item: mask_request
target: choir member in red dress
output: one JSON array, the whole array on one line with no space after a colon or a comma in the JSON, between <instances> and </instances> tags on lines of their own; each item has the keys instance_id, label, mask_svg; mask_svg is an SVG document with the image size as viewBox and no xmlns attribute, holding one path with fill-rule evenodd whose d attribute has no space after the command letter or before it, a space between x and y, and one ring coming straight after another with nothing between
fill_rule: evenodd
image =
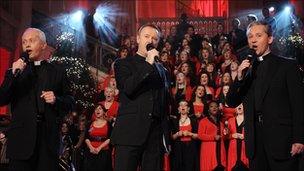
<instances>
[{"instance_id":1,"label":"choir member in red dress","mask_svg":"<svg viewBox=\"0 0 304 171\"><path fill-rule=\"evenodd\" d=\"M172 137L173 141L172 145L171 162L171 166L172 171L199 171L199 161L198 159L199 155L197 147L197 121L195 117L190 117L189 113L190 109L187 101L181 101L178 108L179 116L175 119L172 120Z\"/></svg>"},{"instance_id":2,"label":"choir member in red dress","mask_svg":"<svg viewBox=\"0 0 304 171\"><path fill-rule=\"evenodd\" d=\"M111 130L111 126L108 122L105 113L105 109L103 105L98 104L95 109L94 114L93 113L95 120L90 124L86 137L85 142L87 146L87 149L85 153L85 160L84 164L85 168L86 171L90 171L103 170L110 171L112 170L111 153L111 149L109 146L110 140L109 138Z\"/></svg>"},{"instance_id":3,"label":"choir member in red dress","mask_svg":"<svg viewBox=\"0 0 304 171\"><path fill-rule=\"evenodd\" d=\"M111 119L109 120L114 120L114 122L117 114L119 104L116 100L115 102L115 94L114 89L110 87L106 87L104 92L105 98L105 100L100 102L99 103L104 106L106 110L106 114L107 118Z\"/></svg>"},{"instance_id":4,"label":"choir member in red dress","mask_svg":"<svg viewBox=\"0 0 304 171\"><path fill-rule=\"evenodd\" d=\"M106 87L110 87L114 89L115 99L116 100L118 100L119 89L118 91L117 86L116 80L114 75L110 75L104 80L103 91Z\"/></svg>"},{"instance_id":5,"label":"choir member in red dress","mask_svg":"<svg viewBox=\"0 0 304 171\"><path fill-rule=\"evenodd\" d=\"M209 76L206 72L202 72L200 75L200 80L199 84L205 87L206 93L208 95L212 96L212 100L214 97L214 92L215 94L214 89L214 88L210 86L209 82L210 78L209 80Z\"/></svg>"},{"instance_id":6,"label":"choir member in red dress","mask_svg":"<svg viewBox=\"0 0 304 171\"><path fill-rule=\"evenodd\" d=\"M230 141L228 150L227 167L228 171L231 171L234 166L238 163L239 166L242 161L243 166L249 167L249 162L247 157L246 156L245 151L244 132L244 117L243 104L240 104L236 109L236 116L228 120L229 137Z\"/></svg>"},{"instance_id":7,"label":"choir member in red dress","mask_svg":"<svg viewBox=\"0 0 304 171\"><path fill-rule=\"evenodd\" d=\"M176 78L176 83L174 88L172 88L172 92L173 96L174 97L176 102L180 101L180 99L184 99L188 101L191 99L192 91L191 85L187 84L186 78L184 74L184 73L179 72L181 73L177 73Z\"/></svg>"},{"instance_id":8,"label":"choir member in red dress","mask_svg":"<svg viewBox=\"0 0 304 171\"><path fill-rule=\"evenodd\" d=\"M189 103L190 103L190 113L195 115L195 116L198 120L202 119L205 115L204 114L204 109L207 103L206 93L205 90L204 86L199 85L193 89L192 97Z\"/></svg>"},{"instance_id":9,"label":"choir member in red dress","mask_svg":"<svg viewBox=\"0 0 304 171\"><path fill-rule=\"evenodd\" d=\"M223 127L224 129L223 123L220 122L219 115L219 108L218 104L214 101L213 101L211 102L210 102L208 107L209 107L208 111L209 115L210 116L206 117L200 121L198 131L198 138L202 141L201 145L200 154L200 171L210 171L216 168L221 165L221 166L225 167L226 165L226 155L223 138L222 134L223 132Z\"/></svg>"}]
</instances>

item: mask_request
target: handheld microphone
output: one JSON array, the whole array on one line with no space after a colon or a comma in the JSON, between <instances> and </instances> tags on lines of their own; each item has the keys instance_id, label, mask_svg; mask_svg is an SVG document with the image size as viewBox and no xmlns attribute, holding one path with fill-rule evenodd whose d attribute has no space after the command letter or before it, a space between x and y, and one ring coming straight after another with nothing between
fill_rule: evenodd
<instances>
[{"instance_id":1,"label":"handheld microphone","mask_svg":"<svg viewBox=\"0 0 304 171\"><path fill-rule=\"evenodd\" d=\"M257 56L255 50L250 48L250 50L249 48L247 54L246 59L249 60L250 64L252 65L253 62L255 57ZM243 73L245 73L245 78L249 73L249 68L247 68L243 70Z\"/></svg>"},{"instance_id":2,"label":"handheld microphone","mask_svg":"<svg viewBox=\"0 0 304 171\"><path fill-rule=\"evenodd\" d=\"M155 49L155 48L152 43L150 43L146 45L146 50L149 51ZM159 57L160 56L155 56L154 59L156 62L160 62Z\"/></svg>"},{"instance_id":3,"label":"handheld microphone","mask_svg":"<svg viewBox=\"0 0 304 171\"><path fill-rule=\"evenodd\" d=\"M22 52L20 56L20 59L27 64L29 61L29 55L27 51L26 52ZM19 69L16 69L14 76L16 77L20 76L21 72L21 69L17 68Z\"/></svg>"}]
</instances>

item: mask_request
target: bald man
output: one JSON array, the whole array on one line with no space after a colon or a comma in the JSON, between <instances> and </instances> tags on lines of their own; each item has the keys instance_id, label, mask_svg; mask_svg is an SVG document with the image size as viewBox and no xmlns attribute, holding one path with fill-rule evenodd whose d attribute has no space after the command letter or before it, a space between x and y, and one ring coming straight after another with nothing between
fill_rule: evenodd
<instances>
[{"instance_id":1,"label":"bald man","mask_svg":"<svg viewBox=\"0 0 304 171\"><path fill-rule=\"evenodd\" d=\"M68 92L67 81L65 71L59 67L44 60L43 52L47 45L45 35L41 30L34 28L28 28L24 33L22 37L22 47L23 51L28 53L29 57L29 61L27 62L20 59L14 62L11 67L6 73L5 78L0 88L0 106L6 105L10 104L11 108L12 120L7 133L8 142L7 151L7 155L10 160L9 170L14 171L34 171L38 170L51 171L59 170L58 158L59 142L59 124L60 118L72 108L74 101Z\"/></svg>"}]
</instances>

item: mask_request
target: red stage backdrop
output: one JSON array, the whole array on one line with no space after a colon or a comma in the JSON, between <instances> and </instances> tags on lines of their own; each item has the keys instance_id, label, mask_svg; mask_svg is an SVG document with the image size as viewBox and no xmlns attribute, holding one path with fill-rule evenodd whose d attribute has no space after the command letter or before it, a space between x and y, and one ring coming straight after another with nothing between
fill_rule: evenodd
<instances>
[{"instance_id":1,"label":"red stage backdrop","mask_svg":"<svg viewBox=\"0 0 304 171\"><path fill-rule=\"evenodd\" d=\"M199 16L206 17L228 17L229 1L227 0L192 0L191 7L192 9L200 11L199 12Z\"/></svg>"},{"instance_id":2,"label":"red stage backdrop","mask_svg":"<svg viewBox=\"0 0 304 171\"><path fill-rule=\"evenodd\" d=\"M137 18L175 18L176 16L176 2L171 0L163 1L165 0L144 0L140 1L136 1L136 8L137 6L136 12Z\"/></svg>"},{"instance_id":3,"label":"red stage backdrop","mask_svg":"<svg viewBox=\"0 0 304 171\"><path fill-rule=\"evenodd\" d=\"M136 1L137 13L137 18L173 18L178 17L180 16L176 16L176 3L179 3L178 2L170 0L165 1L157 0L146 0L142 1ZM190 4L190 8L196 11L198 11L199 16L204 17L228 17L229 1L230 0L191 0L191 2L187 2L186 5Z\"/></svg>"},{"instance_id":4,"label":"red stage backdrop","mask_svg":"<svg viewBox=\"0 0 304 171\"><path fill-rule=\"evenodd\" d=\"M4 48L0 47L0 83L2 83L6 71L9 67L10 62L11 52L10 52ZM6 114L8 113L8 109L6 105L5 107L0 107L0 115L2 114Z\"/></svg>"}]
</instances>

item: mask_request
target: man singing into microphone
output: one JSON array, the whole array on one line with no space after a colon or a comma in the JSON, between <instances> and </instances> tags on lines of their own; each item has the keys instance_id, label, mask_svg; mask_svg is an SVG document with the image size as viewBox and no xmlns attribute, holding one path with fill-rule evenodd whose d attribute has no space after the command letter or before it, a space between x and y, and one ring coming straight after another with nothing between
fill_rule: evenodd
<instances>
[{"instance_id":1,"label":"man singing into microphone","mask_svg":"<svg viewBox=\"0 0 304 171\"><path fill-rule=\"evenodd\" d=\"M11 69L6 72L5 78L0 88L0 106L10 104L11 107L12 121L7 133L8 140L7 151L7 155L10 160L9 166L9 170L14 171L54 171L59 169L58 159L59 143L59 122L63 115L72 108L74 101L72 97L68 93L66 77L64 70L55 65L43 60L42 52L47 47L45 34L41 30L34 28L28 28L24 33L22 37L22 45L23 51L28 53L29 57L29 61L24 60L27 58L20 59L14 62Z\"/></svg>"},{"instance_id":2,"label":"man singing into microphone","mask_svg":"<svg viewBox=\"0 0 304 171\"><path fill-rule=\"evenodd\" d=\"M156 48L160 38L160 32L156 26L152 25L143 25L138 31L137 37L138 49L136 55L128 58L116 60L114 67L117 84L120 94L120 104L115 125L112 132L111 141L115 148L115 153L114 170L119 171L136 171L139 165L143 171L158 171L162 170L162 160L164 152L168 150L167 145L169 135L167 125L169 110L169 81L167 77L167 72L161 64L155 61L158 55L158 50L150 48L150 43Z\"/></svg>"},{"instance_id":3,"label":"man singing into microphone","mask_svg":"<svg viewBox=\"0 0 304 171\"><path fill-rule=\"evenodd\" d=\"M304 134L303 85L299 71L295 61L276 56L270 52L270 45L273 41L271 27L265 23L261 22L253 22L248 26L247 33L249 47L255 50L257 57L251 62L248 60L244 60L239 67L238 72L237 79L230 88L229 92L227 96L228 100L228 105L232 106L236 106L243 102L245 119L245 132L246 152L247 156L250 160L250 170L258 171L269 170L277 171L298 170L298 166L299 154L303 152Z\"/></svg>"}]
</instances>

